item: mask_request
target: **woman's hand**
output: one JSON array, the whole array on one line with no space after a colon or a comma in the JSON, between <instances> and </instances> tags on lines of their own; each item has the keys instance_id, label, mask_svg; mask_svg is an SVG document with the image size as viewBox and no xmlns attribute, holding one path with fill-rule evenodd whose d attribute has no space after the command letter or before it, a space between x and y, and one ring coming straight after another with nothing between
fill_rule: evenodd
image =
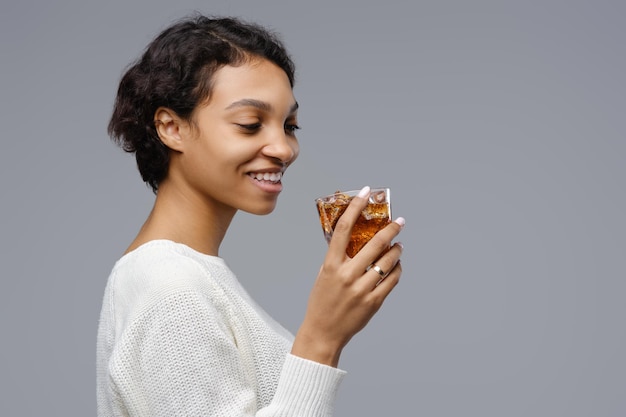
<instances>
[{"instance_id":1,"label":"woman's hand","mask_svg":"<svg viewBox=\"0 0 626 417\"><path fill-rule=\"evenodd\" d=\"M369 187L365 187L352 201L338 222L334 230L327 254L311 293L304 321L297 333L291 354L332 366L337 366L342 349L356 333L363 329L380 307L387 296L399 281L402 269L399 260L402 250L402 244L396 243L387 250L404 225L404 218L399 218L380 231L351 259L345 254L353 227L361 212L367 204L369 193Z\"/></svg>"}]
</instances>

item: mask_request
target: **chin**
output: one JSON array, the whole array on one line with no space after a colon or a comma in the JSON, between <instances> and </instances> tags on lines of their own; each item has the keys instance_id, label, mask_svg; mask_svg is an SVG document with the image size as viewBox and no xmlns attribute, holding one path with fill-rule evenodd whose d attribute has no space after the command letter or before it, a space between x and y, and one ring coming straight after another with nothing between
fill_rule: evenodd
<instances>
[{"instance_id":1,"label":"chin","mask_svg":"<svg viewBox=\"0 0 626 417\"><path fill-rule=\"evenodd\" d=\"M275 202L274 204L270 204L261 206L261 205L254 207L246 207L241 209L241 210L251 214L260 215L267 215L273 212L276 206Z\"/></svg>"}]
</instances>

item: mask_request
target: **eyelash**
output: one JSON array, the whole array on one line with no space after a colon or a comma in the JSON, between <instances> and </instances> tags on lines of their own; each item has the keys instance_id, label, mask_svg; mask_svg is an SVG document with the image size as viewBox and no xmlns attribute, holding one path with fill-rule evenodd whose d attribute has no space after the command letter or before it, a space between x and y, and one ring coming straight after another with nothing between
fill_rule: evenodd
<instances>
[{"instance_id":1,"label":"eyelash","mask_svg":"<svg viewBox=\"0 0 626 417\"><path fill-rule=\"evenodd\" d=\"M238 126L244 130L245 130L251 133L256 131L261 127L261 123L256 123L252 124L240 124L236 125Z\"/></svg>"},{"instance_id":2,"label":"eyelash","mask_svg":"<svg viewBox=\"0 0 626 417\"><path fill-rule=\"evenodd\" d=\"M296 124L286 124L285 127L285 129L289 134L294 135L296 131L300 129L300 126Z\"/></svg>"},{"instance_id":3,"label":"eyelash","mask_svg":"<svg viewBox=\"0 0 626 417\"><path fill-rule=\"evenodd\" d=\"M238 124L239 127L246 131L250 133L254 133L255 132L261 128L261 123L255 123L253 124ZM288 131L288 134L294 135L296 131L300 129L300 126L299 126L295 124L285 124L284 128L287 133Z\"/></svg>"}]
</instances>

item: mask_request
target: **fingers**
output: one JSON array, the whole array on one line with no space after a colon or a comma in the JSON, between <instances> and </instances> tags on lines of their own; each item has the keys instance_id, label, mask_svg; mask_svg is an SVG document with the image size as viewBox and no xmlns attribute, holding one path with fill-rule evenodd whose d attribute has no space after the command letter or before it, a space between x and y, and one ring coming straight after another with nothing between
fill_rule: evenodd
<instances>
[{"instance_id":1,"label":"fingers","mask_svg":"<svg viewBox=\"0 0 626 417\"><path fill-rule=\"evenodd\" d=\"M404 218L399 217L377 233L361 250L354 258L357 267L365 269L381 256L385 252L389 253L388 249L391 247L391 242L400 232L404 226L405 222ZM401 253L398 252L396 258L392 260L392 264L395 264Z\"/></svg>"},{"instance_id":2,"label":"fingers","mask_svg":"<svg viewBox=\"0 0 626 417\"><path fill-rule=\"evenodd\" d=\"M329 245L328 260L332 262L342 262L346 257L345 253L351 236L351 231L362 211L367 205L370 192L370 187L367 186L360 190L359 194L351 201L343 215L339 219L333 231L333 236Z\"/></svg>"},{"instance_id":3,"label":"fingers","mask_svg":"<svg viewBox=\"0 0 626 417\"><path fill-rule=\"evenodd\" d=\"M376 294L380 301L378 302L382 303L387 296L391 291L398 283L402 272L402 266L400 261L398 261L384 278L378 278L374 285L373 289L373 293Z\"/></svg>"},{"instance_id":4,"label":"fingers","mask_svg":"<svg viewBox=\"0 0 626 417\"><path fill-rule=\"evenodd\" d=\"M401 243L392 244L393 239L400 233L405 223L404 217L399 217L377 233L349 262L345 253L351 237L352 229L368 202L370 191L369 187L364 187L350 203L334 228L333 237L330 242L325 264L327 270L332 271L341 265L345 266L343 274L346 282L355 282L363 294L368 293L376 288L376 298L380 297L380 303L397 283L401 274L402 269L399 260L403 248Z\"/></svg>"},{"instance_id":5,"label":"fingers","mask_svg":"<svg viewBox=\"0 0 626 417\"><path fill-rule=\"evenodd\" d=\"M390 277L395 277L399 278L399 273L401 272L401 268L399 261L403 248L402 243L395 243L387 253L368 267L366 273L368 282L373 283L377 286L382 283L382 281Z\"/></svg>"}]
</instances>

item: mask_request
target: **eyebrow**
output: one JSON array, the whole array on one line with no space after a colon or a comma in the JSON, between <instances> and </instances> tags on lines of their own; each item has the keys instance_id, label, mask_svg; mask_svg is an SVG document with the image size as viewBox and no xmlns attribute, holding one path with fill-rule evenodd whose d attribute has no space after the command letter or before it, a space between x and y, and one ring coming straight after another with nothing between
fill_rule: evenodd
<instances>
[{"instance_id":1,"label":"eyebrow","mask_svg":"<svg viewBox=\"0 0 626 417\"><path fill-rule=\"evenodd\" d=\"M242 99L232 103L225 108L228 110L239 107L252 107L268 112L272 110L272 106L268 103L260 100L252 99ZM299 107L298 102L295 102L290 109L290 113L295 112Z\"/></svg>"}]
</instances>

